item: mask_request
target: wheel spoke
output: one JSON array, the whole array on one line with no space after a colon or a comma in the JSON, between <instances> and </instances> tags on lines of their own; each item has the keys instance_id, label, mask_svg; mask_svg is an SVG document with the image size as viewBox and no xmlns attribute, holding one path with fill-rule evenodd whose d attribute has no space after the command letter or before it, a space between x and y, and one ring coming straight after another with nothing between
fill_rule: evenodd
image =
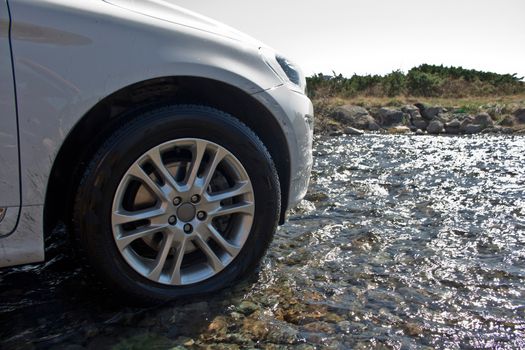
<instances>
[{"instance_id":1,"label":"wheel spoke","mask_svg":"<svg viewBox=\"0 0 525 350\"><path fill-rule=\"evenodd\" d=\"M208 202L218 202L238 196L246 193L250 192L250 185L248 181L239 182L231 188L223 191L214 193L215 194L208 195Z\"/></svg>"},{"instance_id":2,"label":"wheel spoke","mask_svg":"<svg viewBox=\"0 0 525 350\"><path fill-rule=\"evenodd\" d=\"M165 214L165 210L162 208L157 208L153 209L148 209L139 211L135 211L131 212L123 210L113 212L112 217L112 221L114 225L120 225L122 224L136 222L136 221L152 219Z\"/></svg>"},{"instance_id":3,"label":"wheel spoke","mask_svg":"<svg viewBox=\"0 0 525 350\"><path fill-rule=\"evenodd\" d=\"M207 227L211 235L210 236L213 240L223 248L229 255L233 257L234 256L240 251L240 247L239 247L228 242L220 233L217 229L210 224Z\"/></svg>"},{"instance_id":4,"label":"wheel spoke","mask_svg":"<svg viewBox=\"0 0 525 350\"><path fill-rule=\"evenodd\" d=\"M163 163L159 147L155 147L147 153L149 159L153 164L156 169L160 174L165 183L169 186L174 190L180 192L180 188L172 175Z\"/></svg>"},{"instance_id":5,"label":"wheel spoke","mask_svg":"<svg viewBox=\"0 0 525 350\"><path fill-rule=\"evenodd\" d=\"M207 189L215 172L217 167L227 154L225 150L221 148L217 148L214 154L213 159L209 165L208 166L204 175L203 176L203 181L202 186L203 192Z\"/></svg>"},{"instance_id":6,"label":"wheel spoke","mask_svg":"<svg viewBox=\"0 0 525 350\"><path fill-rule=\"evenodd\" d=\"M151 179L149 175L145 173L143 169L136 162L129 170L129 175L139 180L154 192L155 195L162 201L168 200L167 194L162 190L161 186Z\"/></svg>"},{"instance_id":7,"label":"wheel spoke","mask_svg":"<svg viewBox=\"0 0 525 350\"><path fill-rule=\"evenodd\" d=\"M173 265L172 269L170 273L171 279L171 283L179 285L182 284L181 271L181 267L183 259L185 254L187 239L183 239L180 244L177 250L176 255L176 259Z\"/></svg>"},{"instance_id":8,"label":"wheel spoke","mask_svg":"<svg viewBox=\"0 0 525 350\"><path fill-rule=\"evenodd\" d=\"M225 206L222 206L217 210L209 214L211 216L216 217L228 215L233 214L246 214L253 215L254 209L254 204L250 202L243 202L239 203Z\"/></svg>"},{"instance_id":9,"label":"wheel spoke","mask_svg":"<svg viewBox=\"0 0 525 350\"><path fill-rule=\"evenodd\" d=\"M194 149L193 150L193 154L191 166L186 181L186 190L190 189L194 184L203 158L206 150L207 145L206 141L196 140Z\"/></svg>"},{"instance_id":10,"label":"wheel spoke","mask_svg":"<svg viewBox=\"0 0 525 350\"><path fill-rule=\"evenodd\" d=\"M217 272L223 269L224 265L217 255L216 255L208 244L198 235L197 236L195 240L195 241L201 250L203 251L207 258L208 262L214 271Z\"/></svg>"},{"instance_id":11,"label":"wheel spoke","mask_svg":"<svg viewBox=\"0 0 525 350\"><path fill-rule=\"evenodd\" d=\"M168 226L166 225L153 225L141 228L128 232L121 236L116 238L116 244L120 251L122 251L126 248L133 242L138 239L146 237L156 233L160 232Z\"/></svg>"},{"instance_id":12,"label":"wheel spoke","mask_svg":"<svg viewBox=\"0 0 525 350\"><path fill-rule=\"evenodd\" d=\"M174 235L169 233L164 235L164 238L161 245L152 269L148 275L148 278L158 281L162 272L164 266L168 255L172 247L172 243L173 241Z\"/></svg>"}]
</instances>

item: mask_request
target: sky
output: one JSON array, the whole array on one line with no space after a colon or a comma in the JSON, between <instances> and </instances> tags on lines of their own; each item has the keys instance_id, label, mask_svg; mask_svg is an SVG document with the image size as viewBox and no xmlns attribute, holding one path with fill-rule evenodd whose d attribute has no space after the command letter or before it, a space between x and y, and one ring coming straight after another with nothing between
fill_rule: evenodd
<instances>
[{"instance_id":1,"label":"sky","mask_svg":"<svg viewBox=\"0 0 525 350\"><path fill-rule=\"evenodd\" d=\"M525 0L324 0L320 1L296 0L170 0L174 3L225 23L258 39L292 59L301 66L307 75L318 73L330 74L334 71L347 76L354 74L385 74L398 69L405 71L422 63L451 65L500 73L517 73L520 77L525 75Z\"/></svg>"}]
</instances>

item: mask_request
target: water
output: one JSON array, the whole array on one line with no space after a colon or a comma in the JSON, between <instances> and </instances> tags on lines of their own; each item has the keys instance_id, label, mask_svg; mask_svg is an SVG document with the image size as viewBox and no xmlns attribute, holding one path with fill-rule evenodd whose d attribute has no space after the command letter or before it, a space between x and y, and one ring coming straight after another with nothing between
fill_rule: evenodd
<instances>
[{"instance_id":1,"label":"water","mask_svg":"<svg viewBox=\"0 0 525 350\"><path fill-rule=\"evenodd\" d=\"M264 348L459 348L524 348L525 341L525 138L509 136L457 137L367 136L317 137L315 148L315 164L308 196L292 214L288 223L280 229L257 274L242 284L211 297L181 301L149 309L117 306L118 296L108 295L93 277L89 277L70 251L69 246L53 237L48 264L0 270L0 338L5 349L73 346L97 349L115 346L122 348L143 347L169 348L178 345L196 349L215 343L221 348L257 347Z\"/></svg>"}]
</instances>

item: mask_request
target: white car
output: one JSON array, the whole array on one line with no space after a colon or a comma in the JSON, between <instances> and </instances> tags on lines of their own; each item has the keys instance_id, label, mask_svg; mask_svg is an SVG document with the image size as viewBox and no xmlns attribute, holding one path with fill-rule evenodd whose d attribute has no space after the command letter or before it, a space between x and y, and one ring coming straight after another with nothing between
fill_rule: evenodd
<instances>
[{"instance_id":1,"label":"white car","mask_svg":"<svg viewBox=\"0 0 525 350\"><path fill-rule=\"evenodd\" d=\"M58 223L64 223L93 268L113 288L134 299L149 301L160 301L217 290L233 283L255 267L265 252L278 225L284 223L287 210L295 206L305 195L311 168L313 108L305 93L305 78L298 67L266 46L233 29L162 0L0 0L0 263L1 267L44 261L44 239Z\"/></svg>"}]
</instances>

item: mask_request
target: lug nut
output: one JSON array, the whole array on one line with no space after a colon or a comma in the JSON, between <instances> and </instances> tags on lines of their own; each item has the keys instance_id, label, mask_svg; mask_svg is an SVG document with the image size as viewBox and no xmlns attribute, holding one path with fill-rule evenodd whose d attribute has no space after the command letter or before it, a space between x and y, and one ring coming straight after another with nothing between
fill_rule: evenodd
<instances>
[{"instance_id":1,"label":"lug nut","mask_svg":"<svg viewBox=\"0 0 525 350\"><path fill-rule=\"evenodd\" d=\"M193 230L193 229L192 225L188 224L185 224L184 227L184 232L188 234L192 232Z\"/></svg>"},{"instance_id":2,"label":"lug nut","mask_svg":"<svg viewBox=\"0 0 525 350\"><path fill-rule=\"evenodd\" d=\"M173 199L173 203L176 207L177 206L182 202L182 199L179 197L177 197Z\"/></svg>"},{"instance_id":3,"label":"lug nut","mask_svg":"<svg viewBox=\"0 0 525 350\"><path fill-rule=\"evenodd\" d=\"M170 216L172 217L169 217L168 221L170 225L175 225L177 221L177 218L174 216Z\"/></svg>"},{"instance_id":4,"label":"lug nut","mask_svg":"<svg viewBox=\"0 0 525 350\"><path fill-rule=\"evenodd\" d=\"M199 211L197 214L197 218L200 220L204 220L206 217L206 213L202 211Z\"/></svg>"},{"instance_id":5,"label":"lug nut","mask_svg":"<svg viewBox=\"0 0 525 350\"><path fill-rule=\"evenodd\" d=\"M200 196L198 195L193 195L191 198L191 202L194 203L194 204L199 202L200 200Z\"/></svg>"}]
</instances>

